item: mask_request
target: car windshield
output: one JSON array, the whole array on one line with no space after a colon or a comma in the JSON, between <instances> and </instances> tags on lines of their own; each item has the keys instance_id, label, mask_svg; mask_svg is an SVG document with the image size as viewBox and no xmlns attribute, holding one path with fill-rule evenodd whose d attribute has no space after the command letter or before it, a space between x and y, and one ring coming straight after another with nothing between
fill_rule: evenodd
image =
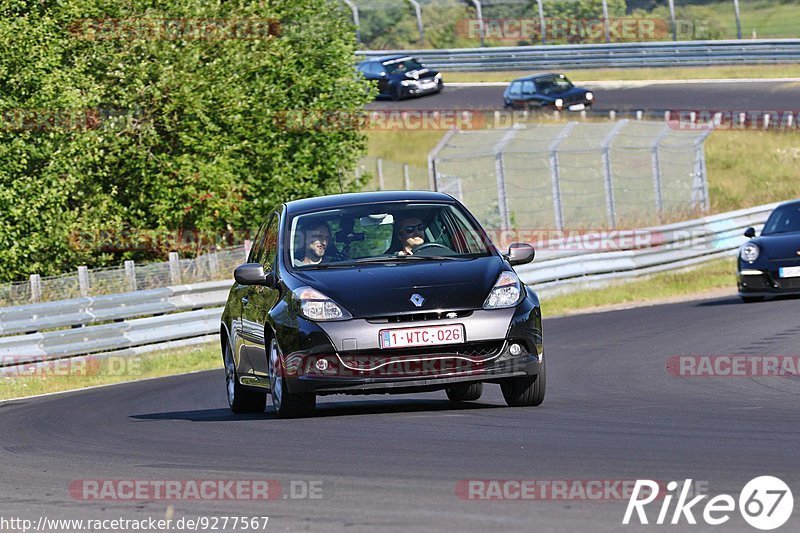
<instances>
[{"instance_id":1,"label":"car windshield","mask_svg":"<svg viewBox=\"0 0 800 533\"><path fill-rule=\"evenodd\" d=\"M490 255L491 251L488 239L461 208L453 204L431 203L386 202L376 204L353 206L297 215L288 222L288 247L286 260L295 268L308 269L341 267L371 263L431 260L461 260Z\"/></svg>"},{"instance_id":2,"label":"car windshield","mask_svg":"<svg viewBox=\"0 0 800 533\"><path fill-rule=\"evenodd\" d=\"M396 74L414 71L424 68L419 62L414 59L408 58L403 60L387 62L383 64L388 75Z\"/></svg>"},{"instance_id":3,"label":"car windshield","mask_svg":"<svg viewBox=\"0 0 800 533\"><path fill-rule=\"evenodd\" d=\"M535 79L539 92L546 95L551 94L563 93L573 88L573 85L568 78L563 75L555 75Z\"/></svg>"},{"instance_id":4,"label":"car windshield","mask_svg":"<svg viewBox=\"0 0 800 533\"><path fill-rule=\"evenodd\" d=\"M763 230L762 235L785 233L800 232L800 205L795 204L777 208L770 216Z\"/></svg>"}]
</instances>

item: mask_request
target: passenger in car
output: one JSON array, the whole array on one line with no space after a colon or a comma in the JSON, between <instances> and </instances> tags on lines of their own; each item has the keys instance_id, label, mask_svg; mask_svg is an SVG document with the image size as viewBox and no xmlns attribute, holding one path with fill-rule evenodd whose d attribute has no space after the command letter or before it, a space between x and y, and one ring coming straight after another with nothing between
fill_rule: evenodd
<instances>
[{"instance_id":1,"label":"passenger in car","mask_svg":"<svg viewBox=\"0 0 800 533\"><path fill-rule=\"evenodd\" d=\"M332 233L327 222L314 220L298 224L297 232L301 237L302 244L299 248L299 259L296 255L293 262L294 266L301 266L317 264L324 262L333 262L347 259L347 257L338 250L335 245L331 245L331 237Z\"/></svg>"}]
</instances>

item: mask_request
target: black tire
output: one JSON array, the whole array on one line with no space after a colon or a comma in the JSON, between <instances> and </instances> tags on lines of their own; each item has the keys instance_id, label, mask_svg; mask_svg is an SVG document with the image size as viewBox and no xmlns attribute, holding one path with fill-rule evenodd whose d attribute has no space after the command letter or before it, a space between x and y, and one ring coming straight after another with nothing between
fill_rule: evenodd
<instances>
[{"instance_id":1,"label":"black tire","mask_svg":"<svg viewBox=\"0 0 800 533\"><path fill-rule=\"evenodd\" d=\"M226 385L229 407L233 413L238 414L259 413L263 412L266 406L266 393L257 391L249 390L239 383L231 350L229 343L226 341L223 355L223 359L225 367Z\"/></svg>"},{"instance_id":2,"label":"black tire","mask_svg":"<svg viewBox=\"0 0 800 533\"><path fill-rule=\"evenodd\" d=\"M508 406L514 407L527 406L539 406L543 401L545 396L546 386L546 376L544 358L539 375L533 376L526 376L510 378L505 379L501 384L501 389L505 400Z\"/></svg>"},{"instance_id":3,"label":"black tire","mask_svg":"<svg viewBox=\"0 0 800 533\"><path fill-rule=\"evenodd\" d=\"M451 386L446 388L446 393L449 400L453 403L455 403L478 400L481 396L483 391L483 382L477 382L475 383L464 383Z\"/></svg>"},{"instance_id":4,"label":"black tire","mask_svg":"<svg viewBox=\"0 0 800 533\"><path fill-rule=\"evenodd\" d=\"M280 418L301 418L313 415L316 405L316 394L297 394L286 391L282 376L282 357L276 340L272 337L268 351L269 361L268 369L272 401L276 415Z\"/></svg>"},{"instance_id":5,"label":"black tire","mask_svg":"<svg viewBox=\"0 0 800 533\"><path fill-rule=\"evenodd\" d=\"M759 302L764 300L764 297L754 296L741 296L741 300L745 303L752 303Z\"/></svg>"},{"instance_id":6,"label":"black tire","mask_svg":"<svg viewBox=\"0 0 800 533\"><path fill-rule=\"evenodd\" d=\"M402 89L399 87L392 87L390 92L391 98L394 101L398 101L402 99Z\"/></svg>"},{"instance_id":7,"label":"black tire","mask_svg":"<svg viewBox=\"0 0 800 533\"><path fill-rule=\"evenodd\" d=\"M444 88L444 84L442 80L440 79L437 83L437 88L435 92L435 94L437 94L441 93Z\"/></svg>"}]
</instances>

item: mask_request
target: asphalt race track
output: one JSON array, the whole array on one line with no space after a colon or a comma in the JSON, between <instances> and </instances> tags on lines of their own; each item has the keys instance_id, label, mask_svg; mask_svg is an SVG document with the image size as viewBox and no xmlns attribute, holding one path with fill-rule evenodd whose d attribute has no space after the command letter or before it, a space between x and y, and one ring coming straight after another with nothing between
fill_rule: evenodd
<instances>
[{"instance_id":1,"label":"asphalt race track","mask_svg":"<svg viewBox=\"0 0 800 533\"><path fill-rule=\"evenodd\" d=\"M321 399L317 418L285 421L274 418L270 405L262 416L233 416L227 408L222 370L0 404L0 507L4 516L70 518L164 517L168 505L174 505L174 518L216 515L270 516L268 531L653 531L653 526L621 526L627 500L476 501L457 497L458 480L679 480L690 478L706 485L708 494L739 494L746 481L761 475L777 475L800 495L800 380L796 377L674 377L665 370L670 355L744 354L798 354L800 323L797 298L749 305L727 298L545 320L545 345L549 371L547 399L540 408L507 408L496 385L487 386L482 399L464 408L451 409L443 392L408 396L330 397ZM84 501L70 497L69 486L80 479L267 479L280 481L283 492L271 501ZM688 526L685 519L671 531L754 531L735 510L724 527ZM321 499L284 499L292 482L322 482ZM800 505L783 530L798 530ZM659 507L647 508L652 523ZM694 514L702 525L702 508Z\"/></svg>"},{"instance_id":2,"label":"asphalt race track","mask_svg":"<svg viewBox=\"0 0 800 533\"><path fill-rule=\"evenodd\" d=\"M644 110L659 109L697 111L704 110L745 112L750 111L800 111L800 82L760 82L742 82L670 84L654 82L643 86L610 88L586 86L597 94L593 110ZM373 109L457 110L478 109L503 109L502 95L504 86L446 86L442 93L394 102L382 100L367 106Z\"/></svg>"}]
</instances>

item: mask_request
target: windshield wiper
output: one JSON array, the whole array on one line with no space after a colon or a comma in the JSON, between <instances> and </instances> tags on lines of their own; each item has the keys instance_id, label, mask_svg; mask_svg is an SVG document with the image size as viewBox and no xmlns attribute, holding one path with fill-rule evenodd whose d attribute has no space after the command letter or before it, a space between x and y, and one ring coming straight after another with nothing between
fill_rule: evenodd
<instances>
[{"instance_id":1,"label":"windshield wiper","mask_svg":"<svg viewBox=\"0 0 800 533\"><path fill-rule=\"evenodd\" d=\"M459 260L464 258L448 256L415 255L396 256L392 256L365 258L358 259L353 262L356 264L381 263L388 262L398 262L410 260L434 260L438 261L443 260Z\"/></svg>"}]
</instances>

